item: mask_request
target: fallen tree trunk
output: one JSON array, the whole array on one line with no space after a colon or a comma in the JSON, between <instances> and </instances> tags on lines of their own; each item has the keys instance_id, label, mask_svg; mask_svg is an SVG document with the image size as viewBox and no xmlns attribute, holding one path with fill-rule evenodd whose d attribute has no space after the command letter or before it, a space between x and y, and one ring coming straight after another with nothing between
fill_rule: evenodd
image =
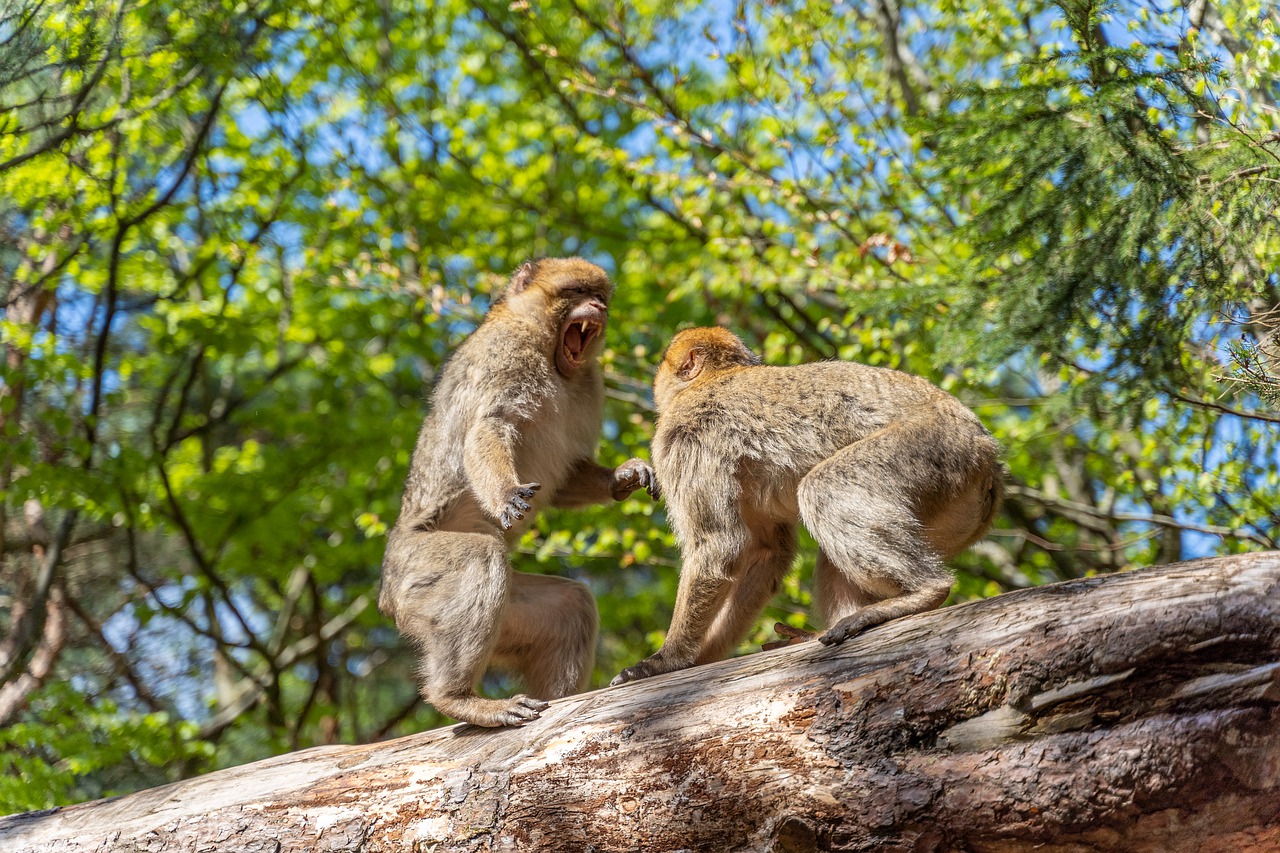
<instances>
[{"instance_id":1,"label":"fallen tree trunk","mask_svg":"<svg viewBox=\"0 0 1280 853\"><path fill-rule=\"evenodd\" d=\"M808 850L1155 851L1274 851L1280 849L1280 551L1203 560L1026 590L897 621L834 648L809 643L561 700L523 730L490 730L457 726L379 744L306 750L112 800L0 819L0 849L8 851L144 851Z\"/></svg>"}]
</instances>

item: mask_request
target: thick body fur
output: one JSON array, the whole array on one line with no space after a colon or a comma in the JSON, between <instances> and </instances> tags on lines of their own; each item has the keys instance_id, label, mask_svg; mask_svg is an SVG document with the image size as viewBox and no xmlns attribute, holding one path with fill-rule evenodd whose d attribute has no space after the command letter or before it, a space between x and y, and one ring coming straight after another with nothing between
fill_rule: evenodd
<instances>
[{"instance_id":1,"label":"thick body fur","mask_svg":"<svg viewBox=\"0 0 1280 853\"><path fill-rule=\"evenodd\" d=\"M539 511L549 505L570 507L623 499L637 488L655 488L651 469L637 459L611 470L593 462L603 414L603 384L598 364L611 285L601 269L579 259L536 261L518 270L508 290L444 366L431 398L430 409L417 441L397 523L389 534L378 606L421 651L421 695L443 713L481 726L517 725L536 716L546 702L584 688L591 671L598 619L594 599L585 585L564 578L513 572L506 553ZM474 688L491 662L522 675L527 693L508 699L485 699Z\"/></svg>"},{"instance_id":2,"label":"thick body fur","mask_svg":"<svg viewBox=\"0 0 1280 853\"><path fill-rule=\"evenodd\" d=\"M884 621L939 606L948 595L953 578L943 562L980 538L991 525L1001 497L1001 472L997 444L970 409L926 380L895 371L839 361L784 367L764 366L734 335L720 328L681 332L668 348L654 387L660 414L651 453L684 560L672 625L661 651L615 678L615 683L723 658L742 640L794 561L796 523L803 523L821 546L814 578L819 615L829 628L822 641L837 642Z\"/></svg>"}]
</instances>

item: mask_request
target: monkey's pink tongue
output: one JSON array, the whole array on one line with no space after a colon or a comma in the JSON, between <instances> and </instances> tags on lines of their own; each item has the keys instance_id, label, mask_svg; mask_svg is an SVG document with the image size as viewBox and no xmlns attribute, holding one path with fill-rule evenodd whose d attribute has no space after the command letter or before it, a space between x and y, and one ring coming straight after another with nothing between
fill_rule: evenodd
<instances>
[{"instance_id":1,"label":"monkey's pink tongue","mask_svg":"<svg viewBox=\"0 0 1280 853\"><path fill-rule=\"evenodd\" d=\"M585 343L580 329L577 325L568 327L565 333L564 338L564 343L567 349L575 358L581 354Z\"/></svg>"}]
</instances>

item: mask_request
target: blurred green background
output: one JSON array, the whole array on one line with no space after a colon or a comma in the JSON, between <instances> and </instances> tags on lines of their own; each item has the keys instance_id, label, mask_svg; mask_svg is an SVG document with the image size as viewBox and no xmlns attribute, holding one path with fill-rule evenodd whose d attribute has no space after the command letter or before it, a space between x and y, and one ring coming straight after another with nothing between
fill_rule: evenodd
<instances>
[{"instance_id":1,"label":"blurred green background","mask_svg":"<svg viewBox=\"0 0 1280 853\"><path fill-rule=\"evenodd\" d=\"M608 404L600 461L646 455L652 428L650 377L666 340L683 325L728 324L773 364L837 357L915 371L972 405L1008 450L1009 499L992 535L958 560L954 602L1051 581L1204 555L1274 547L1280 528L1277 386L1280 12L1266 0L1144 0L1123 4L929 0L812 3L430 2L426 0L238 0L234 2L0 0L0 491L0 814L120 793L310 745L391 738L448 722L417 700L410 652L374 605L381 555L433 377L514 267L529 257L579 254L603 265L618 283L605 358ZM594 687L657 647L670 618L679 558L660 506L641 496L613 507L544 515L513 557L518 569L586 578L599 599L601 635ZM808 541L798 568L743 650L758 648L776 618L805 625L813 547Z\"/></svg>"}]
</instances>

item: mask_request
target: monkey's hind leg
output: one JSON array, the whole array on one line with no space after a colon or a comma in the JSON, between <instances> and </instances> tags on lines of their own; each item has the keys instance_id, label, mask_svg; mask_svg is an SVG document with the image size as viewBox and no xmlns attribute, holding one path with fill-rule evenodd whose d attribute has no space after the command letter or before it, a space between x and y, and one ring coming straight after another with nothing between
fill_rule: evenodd
<instances>
[{"instance_id":1,"label":"monkey's hind leg","mask_svg":"<svg viewBox=\"0 0 1280 853\"><path fill-rule=\"evenodd\" d=\"M701 644L696 661L699 665L720 660L728 656L747 634L764 608L777 591L779 583L791 567L795 554L795 532L793 523L761 521L746 517L751 530L751 541L734 562L730 570L731 586Z\"/></svg>"},{"instance_id":2,"label":"monkey's hind leg","mask_svg":"<svg viewBox=\"0 0 1280 853\"><path fill-rule=\"evenodd\" d=\"M815 575L819 604L829 630L818 639L828 645L841 642L869 628L900 617L931 610L944 603L954 580L939 554L929 544L915 510L930 469L919 448L923 435L912 424L898 424L843 449L813 469L801 482L798 493L801 518L821 548Z\"/></svg>"},{"instance_id":3,"label":"monkey's hind leg","mask_svg":"<svg viewBox=\"0 0 1280 853\"><path fill-rule=\"evenodd\" d=\"M510 589L494 654L494 662L523 676L527 693L538 699L555 699L581 691L586 687L592 671L598 625L598 616L594 597L584 583L564 578L515 572L510 576Z\"/></svg>"},{"instance_id":4,"label":"monkey's hind leg","mask_svg":"<svg viewBox=\"0 0 1280 853\"><path fill-rule=\"evenodd\" d=\"M395 585L395 618L398 629L420 649L420 693L425 700L441 712L460 721L488 727L520 725L537 716L547 703L524 695L495 700L478 696L475 689L492 656L508 594L509 569L503 539L496 534L404 531L392 533L384 563L384 577Z\"/></svg>"}]
</instances>

